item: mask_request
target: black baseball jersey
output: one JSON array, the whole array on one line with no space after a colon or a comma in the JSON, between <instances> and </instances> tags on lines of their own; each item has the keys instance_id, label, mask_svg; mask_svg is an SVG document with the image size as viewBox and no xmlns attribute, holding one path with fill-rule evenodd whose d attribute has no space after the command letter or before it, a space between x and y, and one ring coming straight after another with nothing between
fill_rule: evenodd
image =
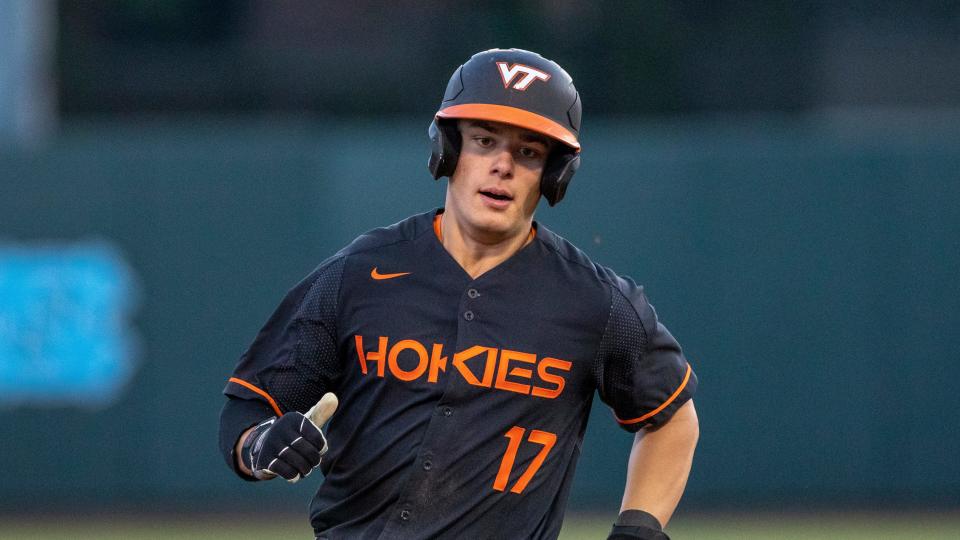
<instances>
[{"instance_id":1,"label":"black baseball jersey","mask_svg":"<svg viewBox=\"0 0 960 540\"><path fill-rule=\"evenodd\" d=\"M224 392L230 397L221 419L222 452L232 464L232 446L243 430L269 415L309 409L327 391L335 392L341 404L325 430L331 448L320 466L325 478L311 504L311 524L321 538L557 538L595 391L613 410L617 421L627 432L666 422L695 392L697 381L678 344L657 318L641 287L592 262L572 244L536 223L533 240L503 263L473 280L441 245L438 209L367 233L323 263L288 294L241 359Z\"/></svg>"}]
</instances>

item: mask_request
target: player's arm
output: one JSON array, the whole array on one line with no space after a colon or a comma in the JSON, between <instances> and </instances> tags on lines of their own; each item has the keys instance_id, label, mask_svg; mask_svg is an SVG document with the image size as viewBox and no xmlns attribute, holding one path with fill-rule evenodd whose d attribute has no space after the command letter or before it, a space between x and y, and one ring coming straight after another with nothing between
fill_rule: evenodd
<instances>
[{"instance_id":1,"label":"player's arm","mask_svg":"<svg viewBox=\"0 0 960 540\"><path fill-rule=\"evenodd\" d=\"M679 408L668 422L658 427L646 428L637 432L628 462L626 483L621 508L620 527L629 527L628 523L639 522L633 527L642 526L643 514L630 511L640 511L656 519L656 523L650 522L648 528L659 529L667 525L684 491L691 467L693 457L699 434L699 425L693 401L689 400ZM658 538L651 531L649 538Z\"/></svg>"},{"instance_id":2,"label":"player's arm","mask_svg":"<svg viewBox=\"0 0 960 540\"><path fill-rule=\"evenodd\" d=\"M636 434L628 463L627 477L620 514L610 535L609 540L645 539L662 540L669 538L662 530L672 515L682 495L690 472L694 450L699 436L699 426L692 398L699 382L676 340L660 322L640 287L627 280L621 280L613 292L610 314L601 344L598 367L601 399L612 408L617 421L623 429Z\"/></svg>"},{"instance_id":3,"label":"player's arm","mask_svg":"<svg viewBox=\"0 0 960 540\"><path fill-rule=\"evenodd\" d=\"M220 449L229 467L245 480L266 480L280 475L292 481L305 476L317 465L326 449L326 440L320 429L336 408L336 399L330 392L335 391L340 369L337 334L338 293L342 276L343 257L334 257L324 262L309 276L289 291L238 363L224 390L227 397L220 419Z\"/></svg>"}]
</instances>

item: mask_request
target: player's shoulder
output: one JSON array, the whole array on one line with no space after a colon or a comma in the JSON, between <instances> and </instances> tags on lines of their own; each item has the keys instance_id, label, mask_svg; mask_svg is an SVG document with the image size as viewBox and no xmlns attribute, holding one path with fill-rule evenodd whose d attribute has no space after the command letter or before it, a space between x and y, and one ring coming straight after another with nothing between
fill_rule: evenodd
<instances>
[{"instance_id":1,"label":"player's shoulder","mask_svg":"<svg viewBox=\"0 0 960 540\"><path fill-rule=\"evenodd\" d=\"M388 226L376 228L365 232L339 251L334 257L344 258L382 248L406 242L410 242L433 230L433 220L437 210L430 211L411 216L403 220Z\"/></svg>"},{"instance_id":2,"label":"player's shoulder","mask_svg":"<svg viewBox=\"0 0 960 540\"><path fill-rule=\"evenodd\" d=\"M554 264L566 271L578 273L581 279L601 283L609 287L628 288L636 285L630 278L622 277L611 269L596 262L584 251L565 238L538 222L537 227L537 238L555 258Z\"/></svg>"},{"instance_id":3,"label":"player's shoulder","mask_svg":"<svg viewBox=\"0 0 960 540\"><path fill-rule=\"evenodd\" d=\"M347 260L353 256L373 252L381 248L392 246L415 239L426 231L432 230L432 220L436 210L415 215L388 226L373 229L362 234L337 252L323 261L294 288L299 289L310 289L339 287L339 283L344 271Z\"/></svg>"},{"instance_id":4,"label":"player's shoulder","mask_svg":"<svg viewBox=\"0 0 960 540\"><path fill-rule=\"evenodd\" d=\"M606 289L612 300L614 296L619 296L631 303L639 311L644 309L647 302L643 287L628 276L619 274L610 268L593 261L588 254L568 240L539 223L537 237L547 249L551 251L557 262L564 271L577 273L579 279L594 283Z\"/></svg>"}]
</instances>

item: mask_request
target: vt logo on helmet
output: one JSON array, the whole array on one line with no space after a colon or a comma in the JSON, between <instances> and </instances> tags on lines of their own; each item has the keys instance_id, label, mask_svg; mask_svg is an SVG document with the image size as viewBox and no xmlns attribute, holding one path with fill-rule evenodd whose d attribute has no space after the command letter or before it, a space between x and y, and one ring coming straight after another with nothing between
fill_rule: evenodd
<instances>
[{"instance_id":1,"label":"vt logo on helmet","mask_svg":"<svg viewBox=\"0 0 960 540\"><path fill-rule=\"evenodd\" d=\"M456 168L462 141L456 126L456 119L484 120L505 123L543 134L559 142L548 157L541 178L540 192L552 207L561 200L580 162L580 144L578 139L581 117L581 103L571 78L558 64L535 53L520 49L492 49L474 55L454 72L447 86L443 100L429 128L432 150L428 168L435 179L452 175Z\"/></svg>"},{"instance_id":2,"label":"vt logo on helmet","mask_svg":"<svg viewBox=\"0 0 960 540\"><path fill-rule=\"evenodd\" d=\"M550 74L544 72L531 67L520 64L509 65L505 62L497 62L497 63L503 82L505 89L512 82L517 75L521 73L526 74L523 78L513 86L514 89L524 91L534 80L538 80L546 81L550 79Z\"/></svg>"}]
</instances>

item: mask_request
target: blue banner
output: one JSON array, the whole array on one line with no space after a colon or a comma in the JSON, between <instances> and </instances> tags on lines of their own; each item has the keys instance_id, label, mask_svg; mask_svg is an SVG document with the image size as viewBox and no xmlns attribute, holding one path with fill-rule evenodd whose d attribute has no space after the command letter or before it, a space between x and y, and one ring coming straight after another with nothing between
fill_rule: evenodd
<instances>
[{"instance_id":1,"label":"blue banner","mask_svg":"<svg viewBox=\"0 0 960 540\"><path fill-rule=\"evenodd\" d=\"M129 320L135 303L135 285L132 272L116 248L105 242L90 242L76 244L0 245L0 404L35 404L103 406L115 400L133 373L137 341Z\"/></svg>"}]
</instances>

